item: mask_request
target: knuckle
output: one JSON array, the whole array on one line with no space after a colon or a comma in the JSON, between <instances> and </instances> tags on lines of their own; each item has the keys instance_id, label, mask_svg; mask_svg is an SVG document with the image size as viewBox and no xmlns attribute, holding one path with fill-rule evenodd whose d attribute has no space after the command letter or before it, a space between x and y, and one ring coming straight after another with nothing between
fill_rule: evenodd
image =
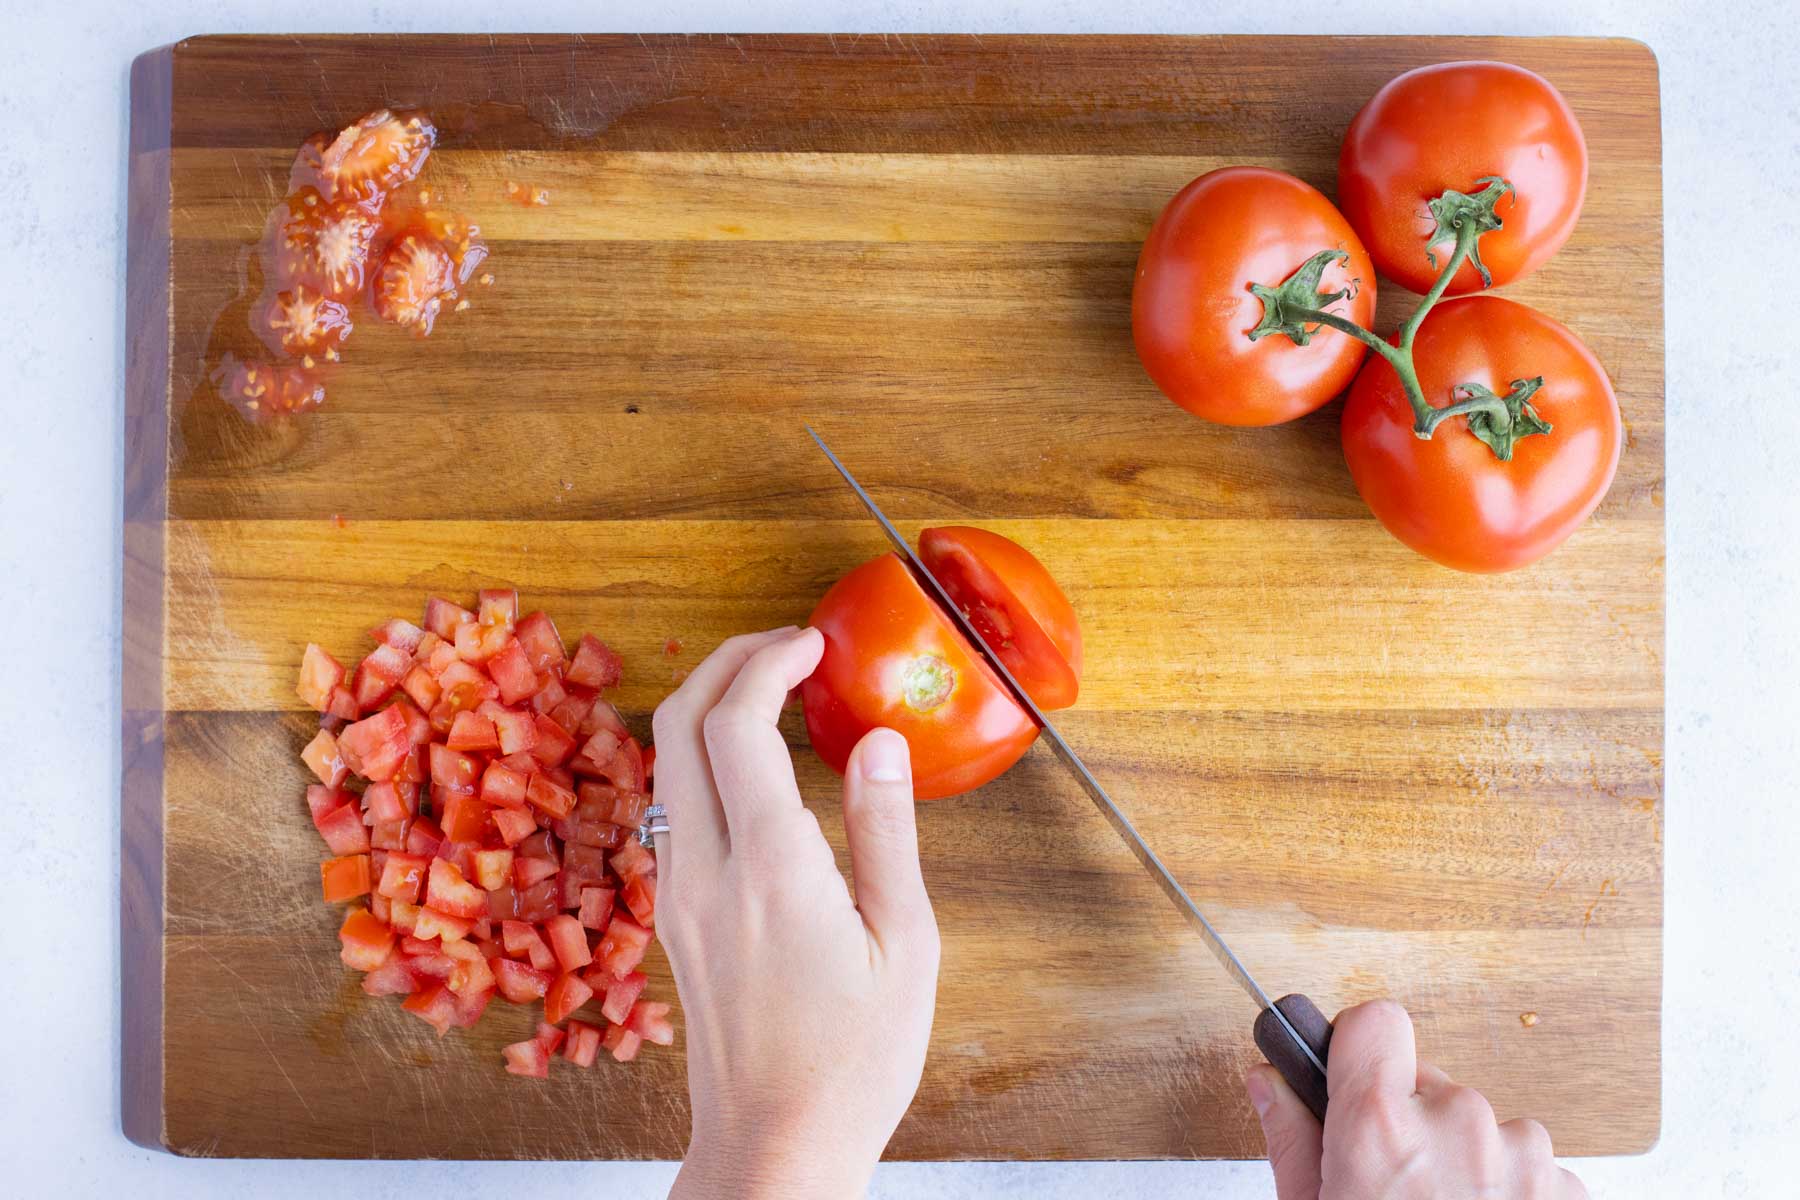
<instances>
[{"instance_id":1,"label":"knuckle","mask_svg":"<svg viewBox=\"0 0 1800 1200\"><path fill-rule=\"evenodd\" d=\"M670 743L676 738L680 729L689 719L686 707L679 699L679 691L664 699L653 712L652 721L653 738L656 743Z\"/></svg>"},{"instance_id":2,"label":"knuckle","mask_svg":"<svg viewBox=\"0 0 1800 1200\"><path fill-rule=\"evenodd\" d=\"M1495 1127L1495 1118L1491 1105L1481 1093L1473 1088L1459 1085L1449 1089L1445 1097L1444 1104L1447 1112L1458 1125L1474 1131L1479 1131Z\"/></svg>"},{"instance_id":3,"label":"knuckle","mask_svg":"<svg viewBox=\"0 0 1800 1200\"><path fill-rule=\"evenodd\" d=\"M1538 1121L1527 1118L1520 1118L1505 1123L1502 1128L1517 1150L1534 1162L1547 1163L1553 1158L1552 1141L1546 1128Z\"/></svg>"}]
</instances>

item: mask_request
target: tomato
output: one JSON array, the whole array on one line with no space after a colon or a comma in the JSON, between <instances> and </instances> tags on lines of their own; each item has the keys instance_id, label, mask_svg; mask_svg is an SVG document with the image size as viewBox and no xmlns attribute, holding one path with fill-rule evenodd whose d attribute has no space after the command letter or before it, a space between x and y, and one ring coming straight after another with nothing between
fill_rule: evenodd
<instances>
[{"instance_id":1,"label":"tomato","mask_svg":"<svg viewBox=\"0 0 1800 1200\"><path fill-rule=\"evenodd\" d=\"M808 735L826 765L842 774L855 743L876 726L891 727L905 736L911 749L915 797L924 801L959 794L991 781L1019 759L1035 739L1038 729L899 557L890 553L860 566L838 581L822 599L809 620L825 637L820 665L800 686Z\"/></svg>"},{"instance_id":2,"label":"tomato","mask_svg":"<svg viewBox=\"0 0 1800 1200\"><path fill-rule=\"evenodd\" d=\"M602 1005L602 1012L608 1021L614 1024L625 1024L632 1008L646 987L647 979L641 972L632 971L621 977L616 977L607 984L605 1000Z\"/></svg>"},{"instance_id":3,"label":"tomato","mask_svg":"<svg viewBox=\"0 0 1800 1200\"><path fill-rule=\"evenodd\" d=\"M1349 385L1366 352L1363 344L1328 331L1302 347L1281 336L1248 339L1263 317L1263 303L1248 290L1251 284L1276 287L1320 250L1339 250L1349 257L1326 268L1322 283L1327 290L1349 289L1354 292L1330 310L1366 327L1375 312L1375 268L1351 224L1312 185L1265 167L1235 166L1213 171L1189 183L1172 199L1154 224L1139 257L1132 299L1132 332L1140 360L1159 388L1178 405L1203 418L1228 425L1261 426L1288 421L1319 408Z\"/></svg>"},{"instance_id":4,"label":"tomato","mask_svg":"<svg viewBox=\"0 0 1800 1200\"><path fill-rule=\"evenodd\" d=\"M602 1038L602 1047L608 1050L616 1060L622 1063L632 1061L638 1054L642 1041L641 1036L620 1025L610 1025Z\"/></svg>"},{"instance_id":5,"label":"tomato","mask_svg":"<svg viewBox=\"0 0 1800 1200\"><path fill-rule=\"evenodd\" d=\"M1343 141L1338 168L1338 200L1345 216L1363 240L1381 274L1417 292L1427 292L1445 264L1450 244L1426 245L1437 226L1426 204L1449 188L1473 195L1487 177L1503 177L1515 190L1494 208L1503 226L1480 237L1479 253L1496 287L1525 277L1545 263L1565 242L1577 223L1585 192L1588 162L1584 137L1572 110L1557 89L1532 71L1500 62L1454 62L1415 69L1390 81L1356 114ZM1465 263L1453 278L1448 295L1477 291L1483 283L1474 265Z\"/></svg>"},{"instance_id":6,"label":"tomato","mask_svg":"<svg viewBox=\"0 0 1800 1200\"><path fill-rule=\"evenodd\" d=\"M601 1031L598 1027L576 1020L570 1020L567 1025L568 1039L564 1046L564 1056L575 1065L586 1068L592 1066L597 1057L601 1042Z\"/></svg>"},{"instance_id":7,"label":"tomato","mask_svg":"<svg viewBox=\"0 0 1800 1200\"><path fill-rule=\"evenodd\" d=\"M1405 544L1445 565L1476 573L1510 570L1534 562L1562 543L1598 504L1612 483L1623 441L1621 415L1609 379L1590 351L1563 325L1529 307L1492 295L1446 301L1430 311L1415 341L1415 363L1425 396L1448 402L1452 387L1473 382L1505 396L1513 380L1541 376L1545 383L1529 401L1551 432L1518 438L1510 461L1504 461L1469 431L1466 417L1449 418L1428 441L1414 437L1414 417L1397 375L1383 359L1372 358L1352 388L1343 413L1341 442L1357 490L1384 526Z\"/></svg>"},{"instance_id":8,"label":"tomato","mask_svg":"<svg viewBox=\"0 0 1800 1200\"><path fill-rule=\"evenodd\" d=\"M437 133L430 121L417 114L398 115L383 109L368 114L342 132L319 153L316 170L329 199L361 201L377 200L416 177L435 144Z\"/></svg>"},{"instance_id":9,"label":"tomato","mask_svg":"<svg viewBox=\"0 0 1800 1200\"><path fill-rule=\"evenodd\" d=\"M665 1046L673 1044L674 1028L668 1017L670 1005L665 1002L639 1001L633 1005L625 1022L626 1027L646 1042Z\"/></svg>"},{"instance_id":10,"label":"tomato","mask_svg":"<svg viewBox=\"0 0 1800 1200\"><path fill-rule=\"evenodd\" d=\"M1069 706L1076 700L1083 660L1082 635L1074 610L1043 564L1020 545L998 534L972 527L942 527L923 530L918 543L921 560L1032 700L1046 711Z\"/></svg>"},{"instance_id":11,"label":"tomato","mask_svg":"<svg viewBox=\"0 0 1800 1200\"><path fill-rule=\"evenodd\" d=\"M437 597L427 605L424 629L398 617L369 631L376 647L363 659L352 687L375 704L401 688L407 695L336 733L322 727L301 754L320 782L306 788L307 812L334 857L321 865L321 889L328 902L369 898L347 918L340 934L342 960L366 973L365 993L405 996L403 1007L442 1032L477 1024L495 993L521 1004L544 998L546 1018L525 1055L552 1054L566 1034L555 1025L623 978L631 979L619 996L627 1011L641 998L643 975L636 970L654 938L655 860L625 833L642 821L647 773L642 750L612 706L598 699L593 688L619 682L620 660L599 638L583 637L566 687L560 634L541 612L519 619L516 592L482 591L477 614ZM343 696L360 713L338 660L310 643L303 655L298 692L309 705ZM663 1037L657 1015L667 1010L652 1000L629 1038L614 1042L613 1051ZM574 1060L592 1062L603 1042L598 1027L571 1021ZM434 820L420 812L421 785L429 780ZM353 772L362 777L361 793L345 785ZM597 962L589 931L600 939Z\"/></svg>"}]
</instances>

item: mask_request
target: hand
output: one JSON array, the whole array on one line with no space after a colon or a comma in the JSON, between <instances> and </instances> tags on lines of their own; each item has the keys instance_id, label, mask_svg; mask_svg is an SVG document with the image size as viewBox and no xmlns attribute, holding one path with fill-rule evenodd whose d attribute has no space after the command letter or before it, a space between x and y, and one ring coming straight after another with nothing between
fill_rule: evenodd
<instances>
[{"instance_id":1,"label":"hand","mask_svg":"<svg viewBox=\"0 0 1800 1200\"><path fill-rule=\"evenodd\" d=\"M824 645L818 631L791 628L731 639L705 660L655 712L656 799L665 806L671 832L655 837L659 886L657 931L671 962L685 1015L693 1124L688 1154L671 1197L839 1197L860 1194L918 1086L932 1022L939 957L938 932L920 871L907 743L893 730L875 729L856 746L848 763L842 808L856 893L854 903L814 816L804 807L777 719L790 691L815 669Z\"/></svg>"},{"instance_id":2,"label":"hand","mask_svg":"<svg viewBox=\"0 0 1800 1200\"><path fill-rule=\"evenodd\" d=\"M1346 1010L1335 1019L1327 1067L1329 1102L1324 1130L1272 1066L1262 1065L1251 1070L1245 1085L1263 1126L1279 1200L1477 1200L1585 1200L1587 1191L1574 1175L1554 1164L1549 1134L1535 1120L1497 1122L1489 1103L1475 1090L1456 1085L1437 1067L1417 1061L1412 1024L1403 1007L1380 1000Z\"/></svg>"}]
</instances>

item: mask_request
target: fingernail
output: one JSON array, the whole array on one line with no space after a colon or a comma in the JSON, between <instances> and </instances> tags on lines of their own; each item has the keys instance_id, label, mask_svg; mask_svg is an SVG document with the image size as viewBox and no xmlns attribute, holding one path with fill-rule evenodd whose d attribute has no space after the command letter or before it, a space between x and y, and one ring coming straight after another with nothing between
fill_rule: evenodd
<instances>
[{"instance_id":1,"label":"fingernail","mask_svg":"<svg viewBox=\"0 0 1800 1200\"><path fill-rule=\"evenodd\" d=\"M908 765L908 747L903 736L893 730L877 729L865 737L860 758L862 775L867 781L881 783L895 783L905 781Z\"/></svg>"},{"instance_id":2,"label":"fingernail","mask_svg":"<svg viewBox=\"0 0 1800 1200\"><path fill-rule=\"evenodd\" d=\"M1252 1071L1246 1077L1246 1088L1248 1097L1260 1120L1266 1116L1275 1102L1275 1093L1269 1081L1260 1071Z\"/></svg>"}]
</instances>

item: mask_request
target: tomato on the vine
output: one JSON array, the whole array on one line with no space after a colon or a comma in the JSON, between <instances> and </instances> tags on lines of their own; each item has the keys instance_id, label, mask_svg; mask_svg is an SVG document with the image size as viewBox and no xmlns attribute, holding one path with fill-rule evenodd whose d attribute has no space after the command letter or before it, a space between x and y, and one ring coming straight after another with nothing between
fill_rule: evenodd
<instances>
[{"instance_id":1,"label":"tomato on the vine","mask_svg":"<svg viewBox=\"0 0 1800 1200\"><path fill-rule=\"evenodd\" d=\"M1037 726L900 556L888 554L853 569L825 594L809 620L826 641L819 666L800 687L811 744L827 764L842 774L854 745L870 730L883 725L905 735L911 751L915 798L924 801L971 791L999 776L1022 756L1037 737ZM1071 606L1041 564L1018 544L985 530L950 527L926 530L921 537L921 558L1036 704L1045 709L1064 707L1076 697L1082 660L1081 635Z\"/></svg>"},{"instance_id":2,"label":"tomato on the vine","mask_svg":"<svg viewBox=\"0 0 1800 1200\"><path fill-rule=\"evenodd\" d=\"M1448 419L1427 440L1416 436L1414 410L1392 365L1372 356L1351 388L1342 417L1342 445L1356 487L1384 527L1413 549L1445 565L1471 572L1505 571L1533 563L1567 539L1603 498L1617 469L1623 438L1620 411L1610 381L1598 360L1568 328L1530 307L1491 295L1450 300L1433 308L1418 329L1413 355L1423 395L1449 402L1455 390L1477 385L1501 397L1519 391L1514 381L1543 380L1526 401L1529 421L1505 447L1509 460L1470 430L1480 414Z\"/></svg>"},{"instance_id":3,"label":"tomato on the vine","mask_svg":"<svg viewBox=\"0 0 1800 1200\"><path fill-rule=\"evenodd\" d=\"M1432 243L1438 225L1427 204L1449 189L1473 194L1490 178L1504 178L1513 190L1493 210L1503 224L1480 239L1479 254L1496 287L1523 278L1544 264L1564 243L1577 223L1585 191L1588 161L1584 137L1571 108L1553 85L1530 70L1501 62L1454 62L1420 68L1398 76L1383 87L1354 118L1343 141L1338 168L1338 203L1385 277L1415 291L1426 293L1447 261L1453 237ZM1477 265L1466 261L1451 280L1448 295L1467 294L1484 286Z\"/></svg>"},{"instance_id":4,"label":"tomato on the vine","mask_svg":"<svg viewBox=\"0 0 1800 1200\"><path fill-rule=\"evenodd\" d=\"M1323 287L1351 292L1334 311L1364 327L1373 319L1376 295L1374 266L1351 224L1315 187L1282 172L1253 165L1215 170L1189 183L1165 207L1144 243L1137 266L1132 303L1133 336L1140 359L1157 386L1178 405L1203 418L1228 425L1261 426L1288 421L1321 407L1348 386L1366 350L1352 339L1325 334L1302 346L1280 337L1248 339L1264 310L1248 286L1280 282L1323 248L1343 251L1346 257L1324 269Z\"/></svg>"}]
</instances>

